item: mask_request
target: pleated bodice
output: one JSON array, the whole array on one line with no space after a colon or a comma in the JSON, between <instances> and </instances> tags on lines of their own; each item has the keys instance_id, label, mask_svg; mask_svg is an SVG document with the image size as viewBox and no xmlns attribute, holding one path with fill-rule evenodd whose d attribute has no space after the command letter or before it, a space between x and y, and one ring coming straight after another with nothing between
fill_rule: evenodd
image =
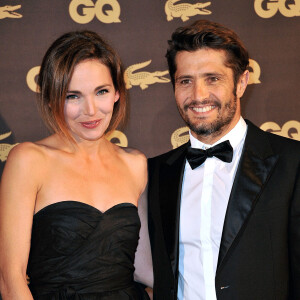
<instances>
[{"instance_id":1,"label":"pleated bodice","mask_svg":"<svg viewBox=\"0 0 300 300\"><path fill-rule=\"evenodd\" d=\"M63 201L47 206L34 215L31 245L27 272L30 279L30 289L35 299L43 300L78 299L90 300L99 299L142 299L135 287L133 279L134 265L134 258L139 236L140 222L136 208L133 204L127 203L118 204L103 213L92 206L81 202L71 201Z\"/></svg>"}]
</instances>

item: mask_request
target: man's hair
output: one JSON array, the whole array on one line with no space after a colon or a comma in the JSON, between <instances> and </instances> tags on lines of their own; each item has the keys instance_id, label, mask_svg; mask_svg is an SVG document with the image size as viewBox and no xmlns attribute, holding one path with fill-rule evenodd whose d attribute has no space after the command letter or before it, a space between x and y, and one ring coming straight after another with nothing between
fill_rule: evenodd
<instances>
[{"instance_id":1,"label":"man's hair","mask_svg":"<svg viewBox=\"0 0 300 300\"><path fill-rule=\"evenodd\" d=\"M119 92L120 98L115 102L111 121L106 132L113 131L119 124L124 124L128 117L128 101L124 79L124 73L120 58L114 50L99 35L94 32L85 30L66 33L53 42L53 43L47 51L43 59L37 82L38 88L38 108L47 126L50 130L63 136L74 142L66 123L64 115L64 106L69 84L75 67L82 61L96 59L109 68L115 90Z\"/></svg>"},{"instance_id":2,"label":"man's hair","mask_svg":"<svg viewBox=\"0 0 300 300\"><path fill-rule=\"evenodd\" d=\"M206 49L223 50L226 52L227 60L224 64L233 70L234 82L235 88L239 78L247 68L249 63L249 55L243 44L236 33L220 24L206 20L199 20L189 25L177 28L168 42L169 46L166 56L168 63L171 80L174 88L175 86L175 75L177 67L176 66L176 54L181 51L187 51L192 52L201 49Z\"/></svg>"}]
</instances>

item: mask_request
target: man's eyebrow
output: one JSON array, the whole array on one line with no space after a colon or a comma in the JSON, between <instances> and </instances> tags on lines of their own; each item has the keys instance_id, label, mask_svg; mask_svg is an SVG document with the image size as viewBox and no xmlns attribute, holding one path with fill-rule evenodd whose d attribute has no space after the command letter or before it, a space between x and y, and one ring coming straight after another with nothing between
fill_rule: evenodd
<instances>
[{"instance_id":1,"label":"man's eyebrow","mask_svg":"<svg viewBox=\"0 0 300 300\"><path fill-rule=\"evenodd\" d=\"M181 75L177 77L176 76L175 81L177 81L183 79L189 79L195 77L191 75Z\"/></svg>"},{"instance_id":2,"label":"man's eyebrow","mask_svg":"<svg viewBox=\"0 0 300 300\"><path fill-rule=\"evenodd\" d=\"M226 75L221 73L215 72L206 72L208 73L204 73L203 76L204 77L215 76L222 77L226 77Z\"/></svg>"}]
</instances>

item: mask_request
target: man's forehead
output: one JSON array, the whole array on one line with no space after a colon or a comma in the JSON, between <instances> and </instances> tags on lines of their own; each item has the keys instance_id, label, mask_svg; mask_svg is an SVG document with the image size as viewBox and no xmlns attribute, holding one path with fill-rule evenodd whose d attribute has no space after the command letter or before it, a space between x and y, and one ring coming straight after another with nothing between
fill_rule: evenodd
<instances>
[{"instance_id":1,"label":"man's forehead","mask_svg":"<svg viewBox=\"0 0 300 300\"><path fill-rule=\"evenodd\" d=\"M206 48L193 51L181 51L177 53L176 58L176 75L183 72L184 73L189 72L193 73L201 71L201 73L227 73L227 72L231 73L232 69L228 67L226 63L227 59L226 52L223 50L218 50Z\"/></svg>"},{"instance_id":2,"label":"man's forehead","mask_svg":"<svg viewBox=\"0 0 300 300\"><path fill-rule=\"evenodd\" d=\"M205 48L201 48L196 50L190 51L182 50L184 51L179 51L176 55L175 59L177 63L184 59L186 60L189 59L194 59L198 58L198 60L213 59L218 58L219 61L225 62L227 58L227 54L225 50L221 49L214 49L206 47Z\"/></svg>"}]
</instances>

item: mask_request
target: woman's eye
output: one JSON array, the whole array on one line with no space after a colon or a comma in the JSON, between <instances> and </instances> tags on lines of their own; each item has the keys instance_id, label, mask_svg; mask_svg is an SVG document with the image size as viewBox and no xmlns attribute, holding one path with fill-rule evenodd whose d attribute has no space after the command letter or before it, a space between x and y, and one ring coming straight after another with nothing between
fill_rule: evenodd
<instances>
[{"instance_id":1,"label":"woman's eye","mask_svg":"<svg viewBox=\"0 0 300 300\"><path fill-rule=\"evenodd\" d=\"M74 94L69 94L71 95L67 95L66 98L68 100L78 99L78 96Z\"/></svg>"},{"instance_id":2,"label":"woman's eye","mask_svg":"<svg viewBox=\"0 0 300 300\"><path fill-rule=\"evenodd\" d=\"M102 95L108 93L108 89L102 89L101 91L100 89L97 93L97 95Z\"/></svg>"}]
</instances>

